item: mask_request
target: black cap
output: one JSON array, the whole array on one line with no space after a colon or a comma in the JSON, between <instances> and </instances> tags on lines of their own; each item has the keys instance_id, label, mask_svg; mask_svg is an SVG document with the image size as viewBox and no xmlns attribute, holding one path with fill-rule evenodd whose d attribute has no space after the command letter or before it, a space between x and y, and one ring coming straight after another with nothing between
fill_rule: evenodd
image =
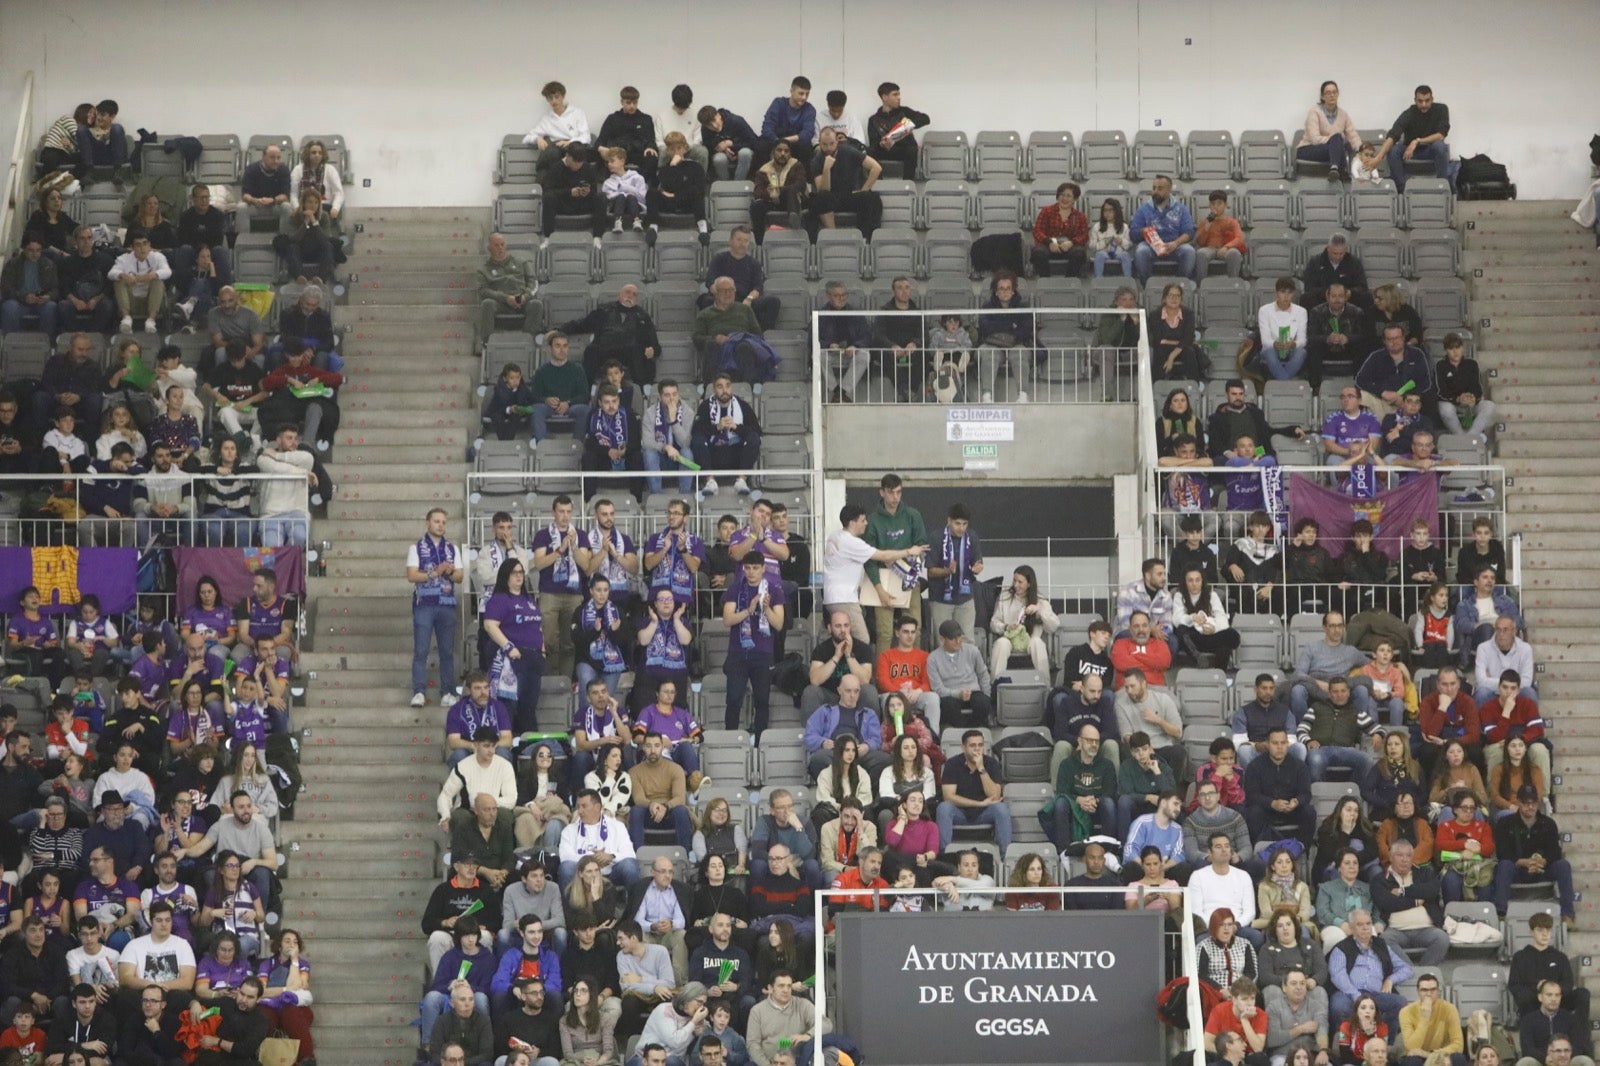
<instances>
[{"instance_id":1,"label":"black cap","mask_svg":"<svg viewBox=\"0 0 1600 1066\"><path fill-rule=\"evenodd\" d=\"M474 850L466 850L452 856L452 863L469 863L477 866L480 860L478 853Z\"/></svg>"},{"instance_id":2,"label":"black cap","mask_svg":"<svg viewBox=\"0 0 1600 1066\"><path fill-rule=\"evenodd\" d=\"M1541 798L1538 790L1533 784L1525 783L1519 787L1516 797L1519 802L1524 801L1537 801Z\"/></svg>"},{"instance_id":3,"label":"black cap","mask_svg":"<svg viewBox=\"0 0 1600 1066\"><path fill-rule=\"evenodd\" d=\"M477 728L472 735L473 742L494 742L499 740L499 733L494 727L485 725Z\"/></svg>"},{"instance_id":4,"label":"black cap","mask_svg":"<svg viewBox=\"0 0 1600 1066\"><path fill-rule=\"evenodd\" d=\"M118 790L112 789L108 789L101 797L96 804L95 809L100 810L106 807L119 806L125 806L126 802Z\"/></svg>"}]
</instances>

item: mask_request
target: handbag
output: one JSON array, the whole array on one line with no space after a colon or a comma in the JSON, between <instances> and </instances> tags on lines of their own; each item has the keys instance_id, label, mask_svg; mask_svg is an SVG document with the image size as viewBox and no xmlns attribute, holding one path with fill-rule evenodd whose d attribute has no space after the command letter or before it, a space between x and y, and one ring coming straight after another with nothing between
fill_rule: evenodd
<instances>
[{"instance_id":1,"label":"handbag","mask_svg":"<svg viewBox=\"0 0 1600 1066\"><path fill-rule=\"evenodd\" d=\"M297 1039L281 1035L281 1030L279 1035L270 1036L262 1040L258 1054L259 1061L265 1066L293 1066L298 1061L300 1043Z\"/></svg>"}]
</instances>

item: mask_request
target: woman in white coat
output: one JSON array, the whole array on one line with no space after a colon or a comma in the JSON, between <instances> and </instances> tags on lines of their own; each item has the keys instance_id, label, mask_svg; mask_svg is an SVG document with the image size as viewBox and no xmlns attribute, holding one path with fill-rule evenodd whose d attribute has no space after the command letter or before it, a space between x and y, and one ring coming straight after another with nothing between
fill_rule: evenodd
<instances>
[{"instance_id":1,"label":"woman in white coat","mask_svg":"<svg viewBox=\"0 0 1600 1066\"><path fill-rule=\"evenodd\" d=\"M1181 588L1174 598L1172 622L1181 648L1192 656L1203 654L1227 657L1238 647L1241 639L1238 631L1231 628L1229 617L1220 595L1211 587L1202 569L1189 569L1183 576Z\"/></svg>"},{"instance_id":2,"label":"woman in white coat","mask_svg":"<svg viewBox=\"0 0 1600 1066\"><path fill-rule=\"evenodd\" d=\"M1040 597L1035 572L1030 566L1023 565L1014 570L1011 586L1001 593L991 618L990 628L995 637L991 650L991 673L997 677L1006 672L1010 655L1026 652L1032 660L1033 668L1048 675L1050 669L1048 647L1045 638L1057 630L1059 621L1048 601Z\"/></svg>"}]
</instances>

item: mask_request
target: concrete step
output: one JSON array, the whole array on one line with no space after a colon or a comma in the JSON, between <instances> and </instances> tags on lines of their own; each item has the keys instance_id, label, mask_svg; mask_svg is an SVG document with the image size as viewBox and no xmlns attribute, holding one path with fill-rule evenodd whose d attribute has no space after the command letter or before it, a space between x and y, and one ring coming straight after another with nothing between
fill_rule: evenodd
<instances>
[{"instance_id":1,"label":"concrete step","mask_svg":"<svg viewBox=\"0 0 1600 1066\"><path fill-rule=\"evenodd\" d=\"M1575 548L1547 548L1536 551L1525 552L1523 558L1523 569L1563 571L1570 574L1591 569L1596 563L1596 557L1592 550L1582 550Z\"/></svg>"},{"instance_id":2,"label":"concrete step","mask_svg":"<svg viewBox=\"0 0 1600 1066\"><path fill-rule=\"evenodd\" d=\"M380 444L365 440L360 447L345 451L342 438L336 438L336 445L342 445L336 453L340 464L358 469L368 466L411 466L416 470L444 464L462 464L465 453L465 440L461 444L417 441L406 443Z\"/></svg>"},{"instance_id":3,"label":"concrete step","mask_svg":"<svg viewBox=\"0 0 1600 1066\"><path fill-rule=\"evenodd\" d=\"M365 787L406 784L411 785L422 783L438 787L448 772L441 760L431 765L411 763L394 766L386 775L381 768L366 765L341 768L321 766L316 774L308 772L305 776L308 787L319 790L329 787L334 783ZM346 708L340 724L356 726L369 725L374 728L393 728L392 724L382 721L383 712L371 708L364 712ZM438 730L442 720L442 716L427 724ZM337 782L330 780L333 770L338 770ZM303 712L296 710L297 724Z\"/></svg>"},{"instance_id":4,"label":"concrete step","mask_svg":"<svg viewBox=\"0 0 1600 1066\"><path fill-rule=\"evenodd\" d=\"M397 284L365 281L352 291L348 303L349 308L364 308L387 309L412 305L441 305L459 307L470 306L475 314L479 303L475 287L470 280L463 277L453 282L402 286Z\"/></svg>"},{"instance_id":5,"label":"concrete step","mask_svg":"<svg viewBox=\"0 0 1600 1066\"><path fill-rule=\"evenodd\" d=\"M1507 512L1520 517L1531 515L1555 516L1590 515L1600 510L1600 500L1592 497L1564 495L1554 498L1545 498L1536 493L1529 491L1525 483L1526 479L1519 479L1516 487L1507 492Z\"/></svg>"},{"instance_id":6,"label":"concrete step","mask_svg":"<svg viewBox=\"0 0 1600 1066\"><path fill-rule=\"evenodd\" d=\"M411 861L433 862L437 853L431 838L424 847L420 840L401 844L387 839L375 839L369 831L364 836L355 838L325 838L315 835L315 831L303 832L298 830L292 837L286 830L279 833L296 848L294 861L296 873L307 863L342 860L348 864L363 864L358 869L364 869L367 862L388 861L404 862ZM300 826L298 820L285 826Z\"/></svg>"},{"instance_id":7,"label":"concrete step","mask_svg":"<svg viewBox=\"0 0 1600 1066\"><path fill-rule=\"evenodd\" d=\"M304 770L312 765L332 767L336 771L342 767L371 765L390 766L399 764L436 766L442 768L439 758L438 734L442 732L442 711L441 718L434 726L433 746L419 745L371 747L331 744L303 744L301 765ZM315 730L331 728L338 723L330 719L306 723ZM390 705L403 706L408 693L391 694ZM336 704L331 710L340 710Z\"/></svg>"},{"instance_id":8,"label":"concrete step","mask_svg":"<svg viewBox=\"0 0 1600 1066\"><path fill-rule=\"evenodd\" d=\"M1501 462L1505 467L1508 475L1516 478L1543 473L1553 465L1551 460L1543 458L1529 459L1502 458ZM1600 473L1600 456L1587 456L1579 458L1570 458L1561 460L1558 465L1564 473ZM1562 423L1544 425L1539 436L1546 440L1559 440L1561 435L1551 427Z\"/></svg>"},{"instance_id":9,"label":"concrete step","mask_svg":"<svg viewBox=\"0 0 1600 1066\"><path fill-rule=\"evenodd\" d=\"M1513 410L1520 404L1532 405L1540 411L1551 405L1589 405L1600 401L1600 381L1592 383L1579 380L1570 380L1566 384L1521 382L1511 383L1500 377L1492 387L1496 410Z\"/></svg>"},{"instance_id":10,"label":"concrete step","mask_svg":"<svg viewBox=\"0 0 1600 1066\"><path fill-rule=\"evenodd\" d=\"M369 392L403 392L405 377L415 377L422 380L441 381L449 379L435 376L459 369L475 380L477 365L466 360L419 346L400 353L383 353L376 351L358 352L347 357L347 373L353 375L355 380L372 386ZM478 382L471 380L469 391Z\"/></svg>"},{"instance_id":11,"label":"concrete step","mask_svg":"<svg viewBox=\"0 0 1600 1066\"><path fill-rule=\"evenodd\" d=\"M344 463L342 456L329 469L341 486L347 483L352 486L360 484L428 482L434 484L451 484L458 492L464 483L466 464L462 459L448 464L440 464L421 469L405 465L364 463L359 465Z\"/></svg>"},{"instance_id":12,"label":"concrete step","mask_svg":"<svg viewBox=\"0 0 1600 1066\"><path fill-rule=\"evenodd\" d=\"M1536 398L1528 402L1508 401L1502 406L1497 401L1496 418L1511 424L1523 422L1553 423L1593 423L1596 416L1594 401L1586 400L1581 395L1571 403L1553 398L1541 399Z\"/></svg>"},{"instance_id":13,"label":"concrete step","mask_svg":"<svg viewBox=\"0 0 1600 1066\"><path fill-rule=\"evenodd\" d=\"M400 411L416 412L418 417L429 415L440 417L439 412L478 411L478 406L469 395L472 384L469 375L441 368L441 380L428 382L404 391L394 391L392 384L382 389L374 383L358 383L347 390L341 390L340 407L342 416L356 417L375 412L390 414Z\"/></svg>"},{"instance_id":14,"label":"concrete step","mask_svg":"<svg viewBox=\"0 0 1600 1066\"><path fill-rule=\"evenodd\" d=\"M366 430L424 430L449 431L463 428L472 429L478 424L475 405L439 400L432 409L391 408L379 401L388 398L374 392L366 395L367 404L363 407L341 411L341 430L356 432Z\"/></svg>"},{"instance_id":15,"label":"concrete step","mask_svg":"<svg viewBox=\"0 0 1600 1066\"><path fill-rule=\"evenodd\" d=\"M463 502L459 494L452 503L447 495L441 495L438 485L430 481L403 482L376 480L365 480L346 482L341 476L338 480L340 498L344 503L351 504L374 499L386 502L409 501L423 501L441 506L455 513L463 513L453 509L463 507Z\"/></svg>"},{"instance_id":16,"label":"concrete step","mask_svg":"<svg viewBox=\"0 0 1600 1066\"><path fill-rule=\"evenodd\" d=\"M355 502L347 502L341 497L329 505L329 517L335 521L342 519L378 519L411 520L420 523L425 512L421 511L410 501L379 502L370 500ZM440 503L454 525L464 520L465 508L464 502L458 501L453 509L446 501Z\"/></svg>"},{"instance_id":17,"label":"concrete step","mask_svg":"<svg viewBox=\"0 0 1600 1066\"><path fill-rule=\"evenodd\" d=\"M302 751L312 751L319 745L325 745L328 752L366 745L381 746L403 758L409 757L398 753L414 753L420 748L429 752L433 758L437 758L442 734L442 711L434 699L433 705L440 716L438 720L425 726L398 725L380 730L362 726L330 725L319 725L310 729L309 734L302 742ZM408 695L404 690L406 686L403 680L401 686L397 687L394 708L397 717L413 710L407 706Z\"/></svg>"},{"instance_id":18,"label":"concrete step","mask_svg":"<svg viewBox=\"0 0 1600 1066\"><path fill-rule=\"evenodd\" d=\"M1509 255L1498 252L1465 250L1462 257L1464 274L1476 292L1501 283L1538 286L1546 284L1591 283L1600 279L1600 263L1580 253L1557 253L1548 260L1524 254Z\"/></svg>"},{"instance_id":19,"label":"concrete step","mask_svg":"<svg viewBox=\"0 0 1600 1066\"><path fill-rule=\"evenodd\" d=\"M1524 371L1546 371L1553 368L1566 369L1575 373L1586 374L1600 367L1600 360L1592 348L1563 349L1542 345L1518 345L1508 344L1494 355L1490 368L1493 372L1490 379L1497 382L1500 377Z\"/></svg>"},{"instance_id":20,"label":"concrete step","mask_svg":"<svg viewBox=\"0 0 1600 1066\"><path fill-rule=\"evenodd\" d=\"M385 322L364 322L352 328L349 338L356 339L404 343L444 342L461 346L463 350L471 343L472 331L470 325L456 324Z\"/></svg>"},{"instance_id":21,"label":"concrete step","mask_svg":"<svg viewBox=\"0 0 1600 1066\"><path fill-rule=\"evenodd\" d=\"M1530 311L1537 310L1539 305L1552 302L1593 301L1600 298L1600 281L1554 282L1547 284L1535 284L1517 281L1483 283L1483 279L1473 279L1473 300L1476 316L1480 317L1488 310L1502 312L1520 306L1529 307Z\"/></svg>"},{"instance_id":22,"label":"concrete step","mask_svg":"<svg viewBox=\"0 0 1600 1066\"><path fill-rule=\"evenodd\" d=\"M1593 233L1587 233L1570 223L1566 228L1553 227L1503 232L1486 232L1480 229L1470 230L1464 235L1463 246L1475 250L1512 253L1523 252L1539 254L1590 253L1594 251Z\"/></svg>"},{"instance_id":23,"label":"concrete step","mask_svg":"<svg viewBox=\"0 0 1600 1066\"><path fill-rule=\"evenodd\" d=\"M385 797L384 824L416 825L438 821L432 805L439 794L439 785L425 789L418 787L397 789L393 794ZM364 819L370 823L373 812L373 800L369 795L366 799L320 800L307 806L303 812L297 808L296 819L313 823L354 819Z\"/></svg>"},{"instance_id":24,"label":"concrete step","mask_svg":"<svg viewBox=\"0 0 1600 1066\"><path fill-rule=\"evenodd\" d=\"M470 322L461 301L424 302L409 300L401 303L385 304L353 304L341 309L340 321L357 329L369 323L390 326L415 323L432 325Z\"/></svg>"},{"instance_id":25,"label":"concrete step","mask_svg":"<svg viewBox=\"0 0 1600 1066\"><path fill-rule=\"evenodd\" d=\"M382 902L386 905L411 907L425 904L433 885L419 883L415 880L402 884L397 884L388 879L365 876L354 878L347 873L336 881L326 878L320 879L314 884L297 886L296 904L308 907L355 901Z\"/></svg>"},{"instance_id":26,"label":"concrete step","mask_svg":"<svg viewBox=\"0 0 1600 1066\"><path fill-rule=\"evenodd\" d=\"M363 578L341 577L312 578L312 594L320 596L345 596L378 597L386 594L402 595L407 591L392 573L388 575Z\"/></svg>"},{"instance_id":27,"label":"concrete step","mask_svg":"<svg viewBox=\"0 0 1600 1066\"><path fill-rule=\"evenodd\" d=\"M1570 477L1550 475L1518 478L1516 488L1519 495L1535 496L1541 494L1549 494L1563 496L1583 496L1593 491L1589 479L1579 476ZM1540 501L1543 505L1540 509L1566 510L1568 506L1565 500L1558 502L1552 501Z\"/></svg>"},{"instance_id":28,"label":"concrete step","mask_svg":"<svg viewBox=\"0 0 1600 1066\"><path fill-rule=\"evenodd\" d=\"M1489 330L1482 330L1476 342L1481 353L1496 353L1503 347L1554 349L1577 348L1594 343L1594 335L1592 330L1573 330L1569 331L1521 329L1513 332ZM1491 363L1496 356L1488 356Z\"/></svg>"},{"instance_id":29,"label":"concrete step","mask_svg":"<svg viewBox=\"0 0 1600 1066\"><path fill-rule=\"evenodd\" d=\"M345 448L360 449L352 454L367 456L374 450L404 447L436 449L443 446L463 455L469 440L467 427L461 426L428 428L414 424L410 427L350 427L347 431L343 424L335 438L336 446L343 452Z\"/></svg>"},{"instance_id":30,"label":"concrete step","mask_svg":"<svg viewBox=\"0 0 1600 1066\"><path fill-rule=\"evenodd\" d=\"M425 258L431 263L460 260L466 269L475 269L477 262L485 253L478 239L461 234L446 236L396 230L380 236L374 236L364 233L349 258L348 271L359 274L368 261L398 257ZM413 270L424 264L413 262ZM463 266L454 266L455 271L461 270Z\"/></svg>"},{"instance_id":31,"label":"concrete step","mask_svg":"<svg viewBox=\"0 0 1600 1066\"><path fill-rule=\"evenodd\" d=\"M1532 607L1581 607L1593 603L1593 593L1587 588L1578 587L1573 584L1535 584L1524 581L1520 600L1521 606L1525 609Z\"/></svg>"},{"instance_id":32,"label":"concrete step","mask_svg":"<svg viewBox=\"0 0 1600 1066\"><path fill-rule=\"evenodd\" d=\"M1502 462L1515 459L1541 460L1562 459L1570 455L1572 448L1571 438L1557 437L1546 439L1532 438L1523 433L1524 427L1519 426L1516 432L1508 432L1497 439L1496 452Z\"/></svg>"},{"instance_id":33,"label":"concrete step","mask_svg":"<svg viewBox=\"0 0 1600 1066\"><path fill-rule=\"evenodd\" d=\"M1561 333L1592 332L1600 327L1600 316L1580 303L1553 301L1542 301L1536 304L1519 304L1510 312L1487 317L1483 311L1477 312L1479 331L1488 336L1497 336L1505 333L1514 332L1531 336L1548 332Z\"/></svg>"},{"instance_id":34,"label":"concrete step","mask_svg":"<svg viewBox=\"0 0 1600 1066\"><path fill-rule=\"evenodd\" d=\"M1492 200L1462 201L1457 204L1457 224L1464 225L1469 221L1532 218L1542 217L1553 218L1565 218L1572 210L1571 200Z\"/></svg>"}]
</instances>

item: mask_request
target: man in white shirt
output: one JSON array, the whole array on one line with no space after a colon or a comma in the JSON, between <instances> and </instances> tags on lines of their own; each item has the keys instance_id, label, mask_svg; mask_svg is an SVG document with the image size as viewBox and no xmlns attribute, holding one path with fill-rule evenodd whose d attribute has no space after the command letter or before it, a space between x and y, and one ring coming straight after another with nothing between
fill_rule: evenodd
<instances>
[{"instance_id":1,"label":"man in white shirt","mask_svg":"<svg viewBox=\"0 0 1600 1066\"><path fill-rule=\"evenodd\" d=\"M546 172L562 163L567 145L573 143L588 145L593 142L586 116L582 110L566 104L566 87L558 81L550 81L543 86L540 93L546 100L550 109L523 139L523 143L533 145L539 149L536 167L545 186L551 185L543 178Z\"/></svg>"},{"instance_id":2,"label":"man in white shirt","mask_svg":"<svg viewBox=\"0 0 1600 1066\"><path fill-rule=\"evenodd\" d=\"M669 133L676 132L682 135L688 143L687 158L698 164L703 172L709 174L709 154L702 141L702 128L697 115L697 110L693 108L693 92L689 85L680 83L671 90L671 107L659 116L656 125L658 149L664 158L667 154L665 138Z\"/></svg>"},{"instance_id":3,"label":"man in white shirt","mask_svg":"<svg viewBox=\"0 0 1600 1066\"><path fill-rule=\"evenodd\" d=\"M855 116L846 114L845 110L848 100L846 93L840 90L831 90L826 95L826 108L817 115L816 119L818 135L824 129L834 129L839 136L855 141L859 145L865 145L866 136L863 125Z\"/></svg>"},{"instance_id":4,"label":"man in white shirt","mask_svg":"<svg viewBox=\"0 0 1600 1066\"><path fill-rule=\"evenodd\" d=\"M1187 885L1193 896L1193 913L1203 923L1208 924L1212 912L1220 908L1230 909L1238 924L1238 934L1258 948L1265 942L1262 932L1250 927L1257 914L1255 887L1249 873L1232 865L1233 854L1230 840L1226 832L1211 833L1208 843L1209 865L1196 870L1190 877Z\"/></svg>"},{"instance_id":5,"label":"man in white shirt","mask_svg":"<svg viewBox=\"0 0 1600 1066\"><path fill-rule=\"evenodd\" d=\"M575 820L562 831L559 848L558 882L564 892L576 874L579 859L587 855L595 855L601 862L603 872L620 887L626 888L639 878L639 867L627 827L621 822L604 814L599 794L591 789L585 789L577 795Z\"/></svg>"},{"instance_id":6,"label":"man in white shirt","mask_svg":"<svg viewBox=\"0 0 1600 1066\"><path fill-rule=\"evenodd\" d=\"M314 459L311 453L298 448L299 428L289 424L279 429L273 444L262 448L256 460L260 473L291 476L297 479L258 482L256 505L261 524L263 545L267 547L294 545L304 547L307 543L309 527L309 488L320 487L313 469Z\"/></svg>"},{"instance_id":7,"label":"man in white shirt","mask_svg":"<svg viewBox=\"0 0 1600 1066\"><path fill-rule=\"evenodd\" d=\"M841 528L828 535L824 549L823 609L828 615L838 611L849 618L852 638L865 644L871 644L871 635L867 629L859 598L859 590L867 561L893 563L909 557L922 555L927 549L927 545L914 545L906 549L892 550L875 548L862 538L868 523L867 512L859 505L847 503L840 509Z\"/></svg>"},{"instance_id":8,"label":"man in white shirt","mask_svg":"<svg viewBox=\"0 0 1600 1066\"><path fill-rule=\"evenodd\" d=\"M500 808L515 811L517 804L517 785L514 766L495 751L500 737L494 726L485 725L479 727L472 735L473 755L453 765L448 773L436 803L440 828L455 833L459 827L463 829L475 819L472 810L459 800L465 795L467 804L482 793L492 796Z\"/></svg>"},{"instance_id":9,"label":"man in white shirt","mask_svg":"<svg viewBox=\"0 0 1600 1066\"><path fill-rule=\"evenodd\" d=\"M1280 277L1275 284L1275 301L1259 308L1258 321L1261 350L1260 362L1267 375L1275 380L1289 380L1295 378L1304 366L1307 355L1307 328L1308 318L1306 309L1294 301L1296 286L1293 277Z\"/></svg>"},{"instance_id":10,"label":"man in white shirt","mask_svg":"<svg viewBox=\"0 0 1600 1066\"><path fill-rule=\"evenodd\" d=\"M156 318L162 310L165 293L164 282L172 277L172 270L163 253L152 251L148 235L140 228L129 233L129 250L117 258L107 276L114 284L115 299L121 313L120 332L129 334L133 329L133 316L136 309L144 318L144 332L151 334L157 333Z\"/></svg>"},{"instance_id":11,"label":"man in white shirt","mask_svg":"<svg viewBox=\"0 0 1600 1066\"><path fill-rule=\"evenodd\" d=\"M195 983L196 960L190 943L172 934L173 912L171 905L163 901L152 903L148 917L151 927L151 933L131 940L122 951L118 967L118 984L122 993L136 996L145 988L153 986L161 988L175 1002L180 1002L183 994L191 992Z\"/></svg>"}]
</instances>

